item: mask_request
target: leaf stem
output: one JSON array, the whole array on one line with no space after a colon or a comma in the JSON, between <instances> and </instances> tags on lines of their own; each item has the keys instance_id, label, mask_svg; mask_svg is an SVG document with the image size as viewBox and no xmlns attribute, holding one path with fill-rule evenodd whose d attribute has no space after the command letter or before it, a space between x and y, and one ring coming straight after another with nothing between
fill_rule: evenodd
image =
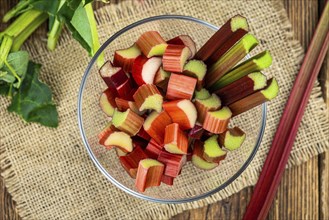
<instances>
[{"instance_id":1,"label":"leaf stem","mask_svg":"<svg viewBox=\"0 0 329 220\"><path fill-rule=\"evenodd\" d=\"M21 1L14 7L7 12L4 16L2 20L2 22L6 23L7 22L14 17L18 15L19 11L20 12L29 5L30 1L28 0L25 0Z\"/></svg>"},{"instance_id":2,"label":"leaf stem","mask_svg":"<svg viewBox=\"0 0 329 220\"><path fill-rule=\"evenodd\" d=\"M50 31L48 35L47 44L48 49L52 51L55 49L57 43L63 27L64 25L63 21L59 21L59 20L56 16L55 19ZM65 2L65 0L60 0L60 2L57 11L59 11L62 6Z\"/></svg>"},{"instance_id":3,"label":"leaf stem","mask_svg":"<svg viewBox=\"0 0 329 220\"><path fill-rule=\"evenodd\" d=\"M2 68L4 63L7 59L7 57L11 49L13 42L12 36L11 38L10 36L5 34L3 37L3 39L0 46L0 69Z\"/></svg>"},{"instance_id":4,"label":"leaf stem","mask_svg":"<svg viewBox=\"0 0 329 220\"><path fill-rule=\"evenodd\" d=\"M22 81L20 77L18 75L15 70L7 61L8 60L4 60L4 64L6 65L9 70L14 76L17 80L18 81L17 88L19 88L21 84L21 80Z\"/></svg>"}]
</instances>

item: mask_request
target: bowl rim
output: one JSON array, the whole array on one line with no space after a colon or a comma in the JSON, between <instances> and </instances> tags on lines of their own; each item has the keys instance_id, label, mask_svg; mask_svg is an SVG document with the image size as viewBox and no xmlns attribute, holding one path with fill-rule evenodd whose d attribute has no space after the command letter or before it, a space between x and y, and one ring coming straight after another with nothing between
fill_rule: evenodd
<instances>
[{"instance_id":1,"label":"bowl rim","mask_svg":"<svg viewBox=\"0 0 329 220\"><path fill-rule=\"evenodd\" d=\"M158 16L154 16L142 19L127 26L118 31L103 43L99 49L92 58L87 67L84 73L79 90L78 97L78 124L82 140L89 155L93 162L96 166L107 179L117 187L125 192L138 198L153 202L168 204L176 204L190 202L205 198L225 188L240 176L246 169L256 154L258 150L264 134L266 122L267 108L267 103L262 104L262 117L261 126L255 146L248 158L235 174L223 183L216 188L212 190L202 194L188 198L178 199L166 199L156 198L144 195L133 190L129 188L122 184L109 174L106 170L100 163L92 151L87 139L85 133L83 126L82 111L82 100L83 92L86 82L86 80L89 74L91 69L96 61L98 57L105 48L120 35L133 28L142 24L158 20L162 20L175 19L195 22L199 24L203 25L216 31L220 28L203 20L189 16L179 15L160 15Z\"/></svg>"}]
</instances>

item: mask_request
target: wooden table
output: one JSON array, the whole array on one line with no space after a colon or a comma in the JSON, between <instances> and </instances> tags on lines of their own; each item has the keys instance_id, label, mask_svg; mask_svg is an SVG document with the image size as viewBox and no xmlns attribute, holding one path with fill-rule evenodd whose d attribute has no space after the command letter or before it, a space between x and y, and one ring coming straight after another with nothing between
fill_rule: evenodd
<instances>
[{"instance_id":1,"label":"wooden table","mask_svg":"<svg viewBox=\"0 0 329 220\"><path fill-rule=\"evenodd\" d=\"M329 151L318 156L299 166L286 170L281 183L275 200L271 208L268 219L279 219L283 220L292 219L315 219L329 219ZM326 0L281 0L288 13L289 18L292 24L295 35L295 38L299 40L304 48L308 46L320 15L324 6ZM198 220L205 219L241 219L254 188L250 187L228 198L208 206L201 208L187 211L172 218L173 219L194 219ZM0 177L0 219L20 219L16 209L15 203L6 189L2 177ZM328 108L329 106L329 92L326 86L329 86L329 57L327 53L319 78L323 89ZM16 1L5 0L0 2L0 7L10 8ZM0 25L0 31L4 26ZM0 14L1 19L4 14Z\"/></svg>"}]
</instances>

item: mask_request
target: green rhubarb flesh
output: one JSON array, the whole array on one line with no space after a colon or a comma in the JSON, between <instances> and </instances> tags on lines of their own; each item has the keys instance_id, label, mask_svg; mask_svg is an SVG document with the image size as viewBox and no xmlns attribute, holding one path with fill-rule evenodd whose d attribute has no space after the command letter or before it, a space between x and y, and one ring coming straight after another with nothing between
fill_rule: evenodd
<instances>
[{"instance_id":1,"label":"green rhubarb flesh","mask_svg":"<svg viewBox=\"0 0 329 220\"><path fill-rule=\"evenodd\" d=\"M214 168L218 166L218 163L208 162L196 155L193 155L192 158L192 163L197 167L201 169L208 170L214 169Z\"/></svg>"},{"instance_id":2,"label":"green rhubarb flesh","mask_svg":"<svg viewBox=\"0 0 329 220\"><path fill-rule=\"evenodd\" d=\"M226 106L221 109L216 111L210 112L208 113L211 114L213 117L224 120L227 119L231 118L232 114L231 110L227 107Z\"/></svg>"},{"instance_id":3,"label":"green rhubarb flesh","mask_svg":"<svg viewBox=\"0 0 329 220\"><path fill-rule=\"evenodd\" d=\"M236 16L231 19L231 24L230 22L232 32L234 32L239 29L243 29L247 31L248 31L249 27L248 29L248 24L246 18L245 18L241 16L238 15Z\"/></svg>"},{"instance_id":4,"label":"green rhubarb flesh","mask_svg":"<svg viewBox=\"0 0 329 220\"><path fill-rule=\"evenodd\" d=\"M272 58L269 52L265 51L245 61L237 66L227 73L215 83L211 86L209 88L210 91L214 91L219 89L239 79L248 74L253 72L260 71L268 67L272 64Z\"/></svg>"},{"instance_id":5,"label":"green rhubarb flesh","mask_svg":"<svg viewBox=\"0 0 329 220\"><path fill-rule=\"evenodd\" d=\"M274 78L272 78L270 85L268 85L265 89L260 91L264 96L267 100L271 100L275 98L278 94L279 90L279 87L276 79Z\"/></svg>"},{"instance_id":6,"label":"green rhubarb flesh","mask_svg":"<svg viewBox=\"0 0 329 220\"><path fill-rule=\"evenodd\" d=\"M226 151L222 150L218 143L217 138L218 140L218 135L213 135L207 139L204 143L204 153L209 157L217 157L224 156L226 153Z\"/></svg>"},{"instance_id":7,"label":"green rhubarb flesh","mask_svg":"<svg viewBox=\"0 0 329 220\"><path fill-rule=\"evenodd\" d=\"M246 137L246 134L244 134L240 136L235 136L231 134L229 130L228 130L225 135L224 146L226 149L232 151L237 149L241 146L244 141Z\"/></svg>"},{"instance_id":8,"label":"green rhubarb flesh","mask_svg":"<svg viewBox=\"0 0 329 220\"><path fill-rule=\"evenodd\" d=\"M205 76L207 70L207 66L206 65L203 61L199 60L190 60L184 67L183 74L191 76L196 78L199 80L203 80L204 76Z\"/></svg>"},{"instance_id":9,"label":"green rhubarb flesh","mask_svg":"<svg viewBox=\"0 0 329 220\"><path fill-rule=\"evenodd\" d=\"M195 92L195 99L202 100L209 98L211 96L208 90L204 88L200 89L202 90L196 91Z\"/></svg>"},{"instance_id":10,"label":"green rhubarb flesh","mask_svg":"<svg viewBox=\"0 0 329 220\"><path fill-rule=\"evenodd\" d=\"M197 98L197 100L201 103L206 107L208 108L212 108L216 109L220 107L221 105L221 101L217 95L216 94L212 94L209 98L205 99L198 100Z\"/></svg>"},{"instance_id":11,"label":"green rhubarb flesh","mask_svg":"<svg viewBox=\"0 0 329 220\"><path fill-rule=\"evenodd\" d=\"M121 56L129 59L130 58L134 58L140 55L141 53L141 52L137 45L135 43L134 45L130 47L125 49L119 50L116 51L117 54L121 55Z\"/></svg>"},{"instance_id":12,"label":"green rhubarb flesh","mask_svg":"<svg viewBox=\"0 0 329 220\"><path fill-rule=\"evenodd\" d=\"M163 166L165 165L160 162L154 159L144 159L139 162L139 163L143 168L147 169L151 167L158 166Z\"/></svg>"},{"instance_id":13,"label":"green rhubarb flesh","mask_svg":"<svg viewBox=\"0 0 329 220\"><path fill-rule=\"evenodd\" d=\"M167 46L167 44L160 44L155 46L148 52L150 53L146 56L149 58L155 56L162 56L164 53Z\"/></svg>"},{"instance_id":14,"label":"green rhubarb flesh","mask_svg":"<svg viewBox=\"0 0 329 220\"><path fill-rule=\"evenodd\" d=\"M160 112L162 109L163 97L159 94L155 94L146 98L141 106L140 105L139 111L147 110L148 109L152 109L158 112Z\"/></svg>"},{"instance_id":15,"label":"green rhubarb flesh","mask_svg":"<svg viewBox=\"0 0 329 220\"><path fill-rule=\"evenodd\" d=\"M115 127L120 127L125 121L128 115L129 108L127 111L123 112L121 112L116 109L115 108L113 115L112 122Z\"/></svg>"},{"instance_id":16,"label":"green rhubarb flesh","mask_svg":"<svg viewBox=\"0 0 329 220\"><path fill-rule=\"evenodd\" d=\"M186 153L180 150L176 144L170 143L169 144L165 144L164 146L165 150L171 153L176 154L186 154Z\"/></svg>"},{"instance_id":17,"label":"green rhubarb flesh","mask_svg":"<svg viewBox=\"0 0 329 220\"><path fill-rule=\"evenodd\" d=\"M265 82L267 82L266 77L265 75L259 72L256 72L248 74L248 77L252 80L253 80L254 84L254 88L253 86L254 91L259 90L265 87L267 83Z\"/></svg>"}]
</instances>

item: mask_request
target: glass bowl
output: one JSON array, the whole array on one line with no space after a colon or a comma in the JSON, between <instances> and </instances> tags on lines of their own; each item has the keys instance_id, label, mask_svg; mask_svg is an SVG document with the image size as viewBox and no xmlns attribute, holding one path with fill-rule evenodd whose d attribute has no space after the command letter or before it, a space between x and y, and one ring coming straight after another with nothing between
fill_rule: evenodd
<instances>
[{"instance_id":1,"label":"glass bowl","mask_svg":"<svg viewBox=\"0 0 329 220\"><path fill-rule=\"evenodd\" d=\"M101 92L106 89L106 85L102 80L98 73L98 68L95 61L101 52L104 52L106 60L113 59L113 54L115 50L128 47L134 43L143 32L151 30L156 30L162 35L164 39L170 39L181 34L185 34L190 35L195 42L198 48L206 42L218 29L217 27L204 21L192 17L171 15L164 15L144 19L134 23L124 28L116 33L107 40L91 60L84 74L79 91L78 98L78 122L82 139L91 159L102 174L116 186L126 192L137 197L155 202L168 203L176 203L189 202L206 197L223 189L237 178L246 168L253 158L256 153L261 141L265 126L266 116L266 105L259 106L234 118L230 121L230 126L237 125L246 132L247 137L242 147L234 151L229 152L225 160L215 169L208 171L201 170L195 167L189 161L183 168L181 174L175 179L173 187L162 184L158 187L149 188L143 193L138 192L135 186L135 180L129 177L121 165L114 150L107 150L98 144L97 134L102 130L109 120L101 110L98 103Z\"/></svg>"}]
</instances>

